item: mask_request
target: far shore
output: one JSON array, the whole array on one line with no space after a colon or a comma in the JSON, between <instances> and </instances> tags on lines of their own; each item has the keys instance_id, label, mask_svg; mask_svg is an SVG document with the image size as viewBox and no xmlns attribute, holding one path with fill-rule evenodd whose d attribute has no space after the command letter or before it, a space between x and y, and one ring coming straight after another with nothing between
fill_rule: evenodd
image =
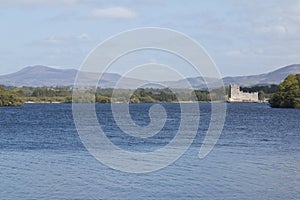
<instances>
[{"instance_id":1,"label":"far shore","mask_svg":"<svg viewBox=\"0 0 300 200\"><path fill-rule=\"evenodd\" d=\"M150 103L182 103L186 104L193 103L219 103L223 102L223 103L227 101L174 101L172 102L147 102L131 103L132 104ZM43 101L39 102L38 100L38 102L34 101L27 101L23 103L26 104L68 104L70 103L56 101L51 102L49 101ZM97 104L128 104L128 102L112 102L110 103L94 103ZM71 103L73 102L69 102Z\"/></svg>"},{"instance_id":2,"label":"far shore","mask_svg":"<svg viewBox=\"0 0 300 200\"><path fill-rule=\"evenodd\" d=\"M27 101L23 103L26 104L60 104L64 102L52 101L54 102L47 101L37 102L31 101Z\"/></svg>"}]
</instances>

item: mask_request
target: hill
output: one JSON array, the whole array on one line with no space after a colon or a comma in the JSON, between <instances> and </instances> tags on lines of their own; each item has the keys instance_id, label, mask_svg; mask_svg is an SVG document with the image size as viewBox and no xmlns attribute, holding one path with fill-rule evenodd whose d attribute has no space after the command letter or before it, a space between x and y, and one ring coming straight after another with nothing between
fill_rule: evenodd
<instances>
[{"instance_id":1,"label":"hill","mask_svg":"<svg viewBox=\"0 0 300 200\"><path fill-rule=\"evenodd\" d=\"M19 87L26 86L42 87L45 86L73 86L78 70L72 69L58 69L40 65L36 66L30 66L23 69L17 72L11 74L5 75L0 76L0 85L13 86ZM120 75L113 73L106 73L102 76L100 84L104 87L113 87L115 84L121 77ZM83 72L85 78L86 76L90 83L94 83L99 78L95 74L88 72ZM132 87L133 84L139 84L145 82L135 79L125 79L126 84L123 85L123 87Z\"/></svg>"},{"instance_id":2,"label":"hill","mask_svg":"<svg viewBox=\"0 0 300 200\"><path fill-rule=\"evenodd\" d=\"M271 72L257 75L246 76L228 77L223 78L224 84L227 85L231 83L236 83L243 86L259 85L278 84L284 80L289 74L295 74L300 73L300 64L294 64L292 65L286 66Z\"/></svg>"},{"instance_id":3,"label":"hill","mask_svg":"<svg viewBox=\"0 0 300 200\"><path fill-rule=\"evenodd\" d=\"M45 66L37 65L39 66L33 66L27 67L17 72L11 74L5 75L0 76L0 85L14 86L18 87L27 86L34 86L38 87L45 86L72 86L78 71L74 69L58 69L52 68ZM278 84L284 80L289 74L295 74L300 73L300 64L293 64L268 73L261 74L257 75L245 76L227 77L223 78L224 83L225 87L231 83L235 83L244 86ZM124 79L120 88L134 88L138 85L145 87L159 87L156 85L152 85L146 80L142 80L131 78L124 78ZM100 83L101 87L105 88L114 87L116 83L122 77L118 74L112 73L104 73ZM187 79L193 87L199 89L206 88L205 80L201 77L191 77ZM168 81L160 83L163 85L167 85L173 88L182 88L184 79L176 81ZM93 80L97 80L98 78L95 74L88 72L84 72L84 76L86 76L89 81L94 82ZM216 79L208 78L210 84L212 85Z\"/></svg>"}]
</instances>

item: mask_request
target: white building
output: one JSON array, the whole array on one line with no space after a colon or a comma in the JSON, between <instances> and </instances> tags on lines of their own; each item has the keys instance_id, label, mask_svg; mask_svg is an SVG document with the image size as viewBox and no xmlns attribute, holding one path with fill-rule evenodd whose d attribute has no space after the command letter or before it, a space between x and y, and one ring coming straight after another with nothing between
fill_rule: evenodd
<instances>
[{"instance_id":1,"label":"white building","mask_svg":"<svg viewBox=\"0 0 300 200\"><path fill-rule=\"evenodd\" d=\"M240 90L240 86L239 86L236 84L230 84L229 89L229 102L257 102L259 101L258 96L258 92L248 93L250 92L244 92Z\"/></svg>"}]
</instances>

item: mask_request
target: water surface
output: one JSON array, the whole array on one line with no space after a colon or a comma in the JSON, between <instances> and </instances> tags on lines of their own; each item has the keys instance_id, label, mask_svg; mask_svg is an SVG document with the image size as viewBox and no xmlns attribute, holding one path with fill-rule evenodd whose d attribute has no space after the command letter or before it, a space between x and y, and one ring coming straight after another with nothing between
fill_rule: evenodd
<instances>
[{"instance_id":1,"label":"water surface","mask_svg":"<svg viewBox=\"0 0 300 200\"><path fill-rule=\"evenodd\" d=\"M76 131L72 116L71 105L41 104L27 104L21 107L0 107L0 199L201 199L300 199L300 110L284 109L270 109L267 104L237 103L227 104L227 118L221 137L214 149L205 159L198 159L198 153L208 126L210 114L210 104L200 104L201 120L198 134L189 150L178 160L168 167L158 171L146 174L129 174L111 169L100 163L89 154L82 144ZM169 142L174 136L178 127L180 112L179 104L162 104L166 107L168 118L165 126L159 134L149 139L138 139L124 134L115 124L110 112L110 106L105 104L97 105L98 117L105 122L101 125L113 143L126 150L146 152L161 148ZM130 111L136 123L143 126L149 123L148 110L151 104L133 104Z\"/></svg>"}]
</instances>

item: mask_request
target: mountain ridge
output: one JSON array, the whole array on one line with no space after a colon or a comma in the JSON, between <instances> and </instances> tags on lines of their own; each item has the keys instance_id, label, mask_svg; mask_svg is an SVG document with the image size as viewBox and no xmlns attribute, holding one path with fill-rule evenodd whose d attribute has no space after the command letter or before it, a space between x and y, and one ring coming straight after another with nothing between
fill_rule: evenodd
<instances>
[{"instance_id":1,"label":"mountain ridge","mask_svg":"<svg viewBox=\"0 0 300 200\"><path fill-rule=\"evenodd\" d=\"M3 85L19 87L26 86L40 87L45 86L73 86L78 70L74 69L61 69L40 65L26 67L16 72L9 74L0 76L0 84ZM292 64L263 74L242 76L228 76L223 78L224 85L226 86L231 83L235 83L244 86L278 84L284 80L287 75L292 74L300 73L300 64ZM104 73L99 84L104 88L115 87L116 83L122 78L122 84L119 88L134 88L138 85L146 85L151 88L150 81L124 77L116 73ZM174 88L180 88L187 79L193 88L206 88L206 84L203 77L189 77L189 78L176 81L164 81L159 83ZM98 76L90 72L83 72L84 77L92 83L98 80ZM211 78L207 78L209 84L213 84L215 79Z\"/></svg>"},{"instance_id":2,"label":"mountain ridge","mask_svg":"<svg viewBox=\"0 0 300 200\"><path fill-rule=\"evenodd\" d=\"M283 67L279 68L273 71L261 74L256 75L240 76L228 76L223 78L223 80L224 84L235 83L245 86L256 85L274 84L278 84L283 81L286 76L293 73L300 73L300 64L293 64Z\"/></svg>"}]
</instances>

